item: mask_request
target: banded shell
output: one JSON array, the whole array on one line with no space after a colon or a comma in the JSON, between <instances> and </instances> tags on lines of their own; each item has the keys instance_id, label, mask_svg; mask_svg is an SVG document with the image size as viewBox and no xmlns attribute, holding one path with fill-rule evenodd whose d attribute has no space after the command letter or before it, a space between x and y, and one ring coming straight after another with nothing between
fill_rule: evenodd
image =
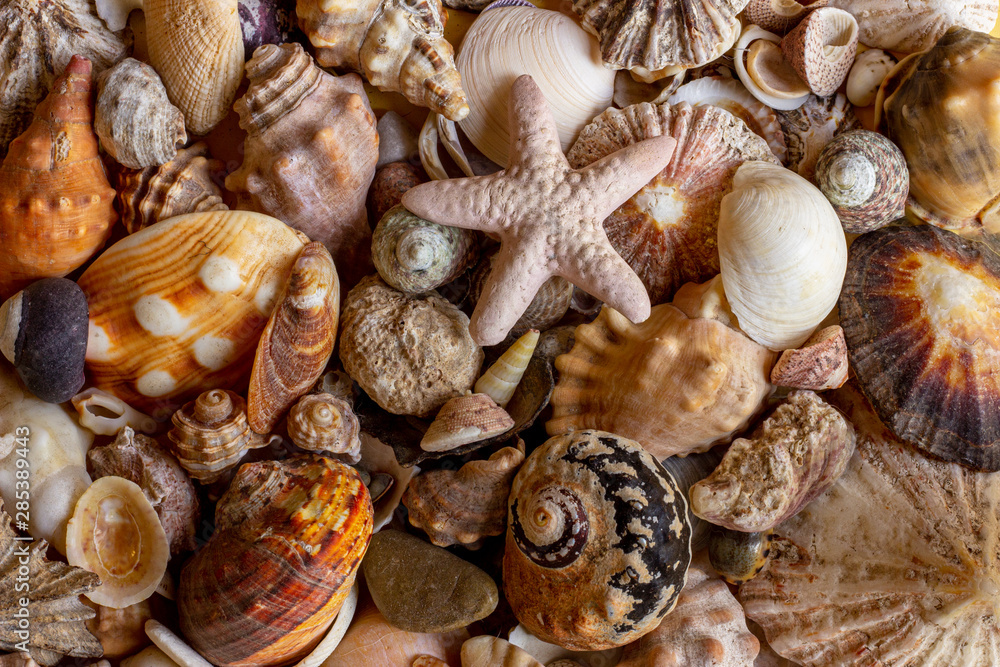
<instances>
[{"instance_id":1,"label":"banded shell","mask_svg":"<svg viewBox=\"0 0 1000 667\"><path fill-rule=\"evenodd\" d=\"M773 385L817 391L833 388L838 388L846 382L849 369L847 347L843 330L839 325L832 325L816 331L799 349L784 350L772 369L770 378Z\"/></svg>"},{"instance_id":2,"label":"banded shell","mask_svg":"<svg viewBox=\"0 0 1000 667\"><path fill-rule=\"evenodd\" d=\"M519 621L535 636L573 650L594 650L623 645L651 631L674 606L683 587L691 558L687 503L672 477L635 441L602 431L584 431L551 438L530 455L515 478L509 500L508 528L503 563L503 579L505 595Z\"/></svg>"},{"instance_id":3,"label":"banded shell","mask_svg":"<svg viewBox=\"0 0 1000 667\"><path fill-rule=\"evenodd\" d=\"M505 408L524 374L539 339L539 331L531 330L518 338L477 381L474 387L475 393L487 394L500 407Z\"/></svg>"},{"instance_id":4,"label":"banded shell","mask_svg":"<svg viewBox=\"0 0 1000 667\"><path fill-rule=\"evenodd\" d=\"M950 27L956 26L985 33L990 32L997 21L1000 4L995 0L921 0L917 2L902 0L827 0L827 5L848 11L856 17L859 25L859 38L862 43L872 47L909 53L924 51L932 47Z\"/></svg>"},{"instance_id":5,"label":"banded shell","mask_svg":"<svg viewBox=\"0 0 1000 667\"><path fill-rule=\"evenodd\" d=\"M733 530L720 526L714 526L709 536L708 556L713 569L728 583L738 585L754 578L766 567L772 552L773 530L758 532L748 532Z\"/></svg>"},{"instance_id":6,"label":"banded shell","mask_svg":"<svg viewBox=\"0 0 1000 667\"><path fill-rule=\"evenodd\" d=\"M523 313L511 329L507 336L521 336L533 328L543 332L553 327L565 316L572 303L575 287L567 280L559 276L552 276L543 283ZM478 302L498 255L496 251L484 251L479 262L470 274L469 300L473 306Z\"/></svg>"},{"instance_id":7,"label":"banded shell","mask_svg":"<svg viewBox=\"0 0 1000 667\"><path fill-rule=\"evenodd\" d=\"M839 93L825 99L810 94L803 103L793 110L777 112L778 119L784 133L788 151L784 165L807 179L813 179L816 163L821 152L837 135L860 127L859 122L845 95Z\"/></svg>"},{"instance_id":8,"label":"banded shell","mask_svg":"<svg viewBox=\"0 0 1000 667\"><path fill-rule=\"evenodd\" d=\"M224 211L180 215L128 236L103 253L78 279L90 305L90 338L87 350L87 369L96 386L109 391L135 407L159 416L170 412L185 399L217 386L245 386L259 339L281 286L304 245L299 235L278 220L257 213Z\"/></svg>"},{"instance_id":9,"label":"banded shell","mask_svg":"<svg viewBox=\"0 0 1000 667\"><path fill-rule=\"evenodd\" d=\"M813 11L781 41L781 49L788 61L813 93L822 98L834 94L847 76L854 61L858 42L858 23L850 13L831 7L820 7Z\"/></svg>"},{"instance_id":10,"label":"banded shell","mask_svg":"<svg viewBox=\"0 0 1000 667\"><path fill-rule=\"evenodd\" d=\"M896 66L897 60L890 54L878 49L869 49L857 55L848 77L845 92L848 99L853 105L863 107L871 105L875 102L877 90L890 71Z\"/></svg>"},{"instance_id":11,"label":"banded shell","mask_svg":"<svg viewBox=\"0 0 1000 667\"><path fill-rule=\"evenodd\" d=\"M715 60L729 50L740 34L741 24L737 17L749 0L710 0L703 2L687 2L683 0L650 0L638 3L621 0L574 0L573 10L580 15L583 27L600 38L602 59L611 69L627 69L642 81L651 81L673 75L683 70L701 66Z\"/></svg>"},{"instance_id":12,"label":"banded shell","mask_svg":"<svg viewBox=\"0 0 1000 667\"><path fill-rule=\"evenodd\" d=\"M506 432L513 428L514 422L510 415L496 404L488 394L471 393L450 399L444 404L420 441L420 446L424 451L437 452L450 450L460 446L481 441Z\"/></svg>"},{"instance_id":13,"label":"banded shell","mask_svg":"<svg viewBox=\"0 0 1000 667\"><path fill-rule=\"evenodd\" d=\"M165 88L155 70L148 65L132 58L126 58L97 78L98 90L94 127L104 149L119 163L128 168L135 169L161 165L173 159L177 151L176 144L187 142L183 113L169 102Z\"/></svg>"},{"instance_id":14,"label":"banded shell","mask_svg":"<svg viewBox=\"0 0 1000 667\"><path fill-rule=\"evenodd\" d=\"M310 241L293 264L290 276L261 336L253 366L247 400L249 425L258 433L269 433L292 405L312 388L323 372L332 354L336 339L340 301L340 285L332 257L322 244Z\"/></svg>"},{"instance_id":15,"label":"banded shell","mask_svg":"<svg viewBox=\"0 0 1000 667\"><path fill-rule=\"evenodd\" d=\"M145 433L154 433L158 428L158 423L151 417L139 412L117 397L96 388L89 388L73 397L71 401L77 412L80 425L99 435L115 435L126 426Z\"/></svg>"},{"instance_id":16,"label":"banded shell","mask_svg":"<svg viewBox=\"0 0 1000 667\"><path fill-rule=\"evenodd\" d=\"M572 168L582 168L626 146L654 136L669 135L678 141L670 161L663 170L604 221L604 228L612 245L642 280L653 304L668 302L677 289L686 282L703 282L718 273L717 226L720 202L731 187L737 168L746 162L757 160L777 163L766 143L735 116L714 106L658 105L644 103L621 110L608 109L583 129L579 138L567 154L567 159Z\"/></svg>"},{"instance_id":17,"label":"banded shell","mask_svg":"<svg viewBox=\"0 0 1000 667\"><path fill-rule=\"evenodd\" d=\"M357 463L360 458L361 441L359 421L348 403L327 393L304 395L290 411L287 424L289 438L300 448L315 452L326 452L345 455L351 464Z\"/></svg>"},{"instance_id":18,"label":"banded shell","mask_svg":"<svg viewBox=\"0 0 1000 667\"><path fill-rule=\"evenodd\" d=\"M237 0L143 0L149 62L160 76L171 102L179 108L184 115L186 127L191 134L204 135L214 128L228 113L243 75L244 54Z\"/></svg>"},{"instance_id":19,"label":"banded shell","mask_svg":"<svg viewBox=\"0 0 1000 667\"><path fill-rule=\"evenodd\" d=\"M170 550L160 519L138 485L121 477L108 476L97 479L81 497L67 526L67 558L70 564L98 574L102 585L85 595L92 601L107 607L123 608L151 597L165 574Z\"/></svg>"},{"instance_id":20,"label":"banded shell","mask_svg":"<svg viewBox=\"0 0 1000 667\"><path fill-rule=\"evenodd\" d=\"M438 287L454 280L477 261L478 255L478 241L475 231L435 224L411 213L399 203L383 215L374 231L372 241L372 259L379 274L387 284L405 293L418 294Z\"/></svg>"},{"instance_id":21,"label":"banded shell","mask_svg":"<svg viewBox=\"0 0 1000 667\"><path fill-rule=\"evenodd\" d=\"M804 83L784 57L779 46L781 40L778 36L750 23L744 28L733 49L734 64L739 79L751 94L761 102L775 110L790 110L798 108L808 100L809 96L808 86Z\"/></svg>"},{"instance_id":22,"label":"banded shell","mask_svg":"<svg viewBox=\"0 0 1000 667\"><path fill-rule=\"evenodd\" d=\"M713 525L693 513L691 501L690 490L693 485L708 477L716 469L723 457L723 447L716 447L705 452L689 454L682 456L670 456L661 460L661 464L677 483L688 502L688 519L692 529L692 552L696 553L700 551L707 545L709 533Z\"/></svg>"},{"instance_id":23,"label":"banded shell","mask_svg":"<svg viewBox=\"0 0 1000 667\"><path fill-rule=\"evenodd\" d=\"M334 460L312 456L243 465L216 507L216 532L205 546L183 567L178 594L179 626L194 648L213 663L231 665L287 664L307 654L333 622L349 593L372 533L372 508L368 492L355 470Z\"/></svg>"}]
</instances>

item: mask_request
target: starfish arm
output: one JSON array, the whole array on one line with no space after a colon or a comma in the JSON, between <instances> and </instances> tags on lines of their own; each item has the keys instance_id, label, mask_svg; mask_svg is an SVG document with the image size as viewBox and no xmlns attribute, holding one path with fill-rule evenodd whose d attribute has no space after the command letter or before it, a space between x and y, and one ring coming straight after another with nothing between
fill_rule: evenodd
<instances>
[{"instance_id":1,"label":"starfish arm","mask_svg":"<svg viewBox=\"0 0 1000 667\"><path fill-rule=\"evenodd\" d=\"M572 283L621 313L634 323L645 321L650 315L651 305L645 286L628 264L613 250L609 243L589 246L586 255L579 256L575 262L562 264L561 275Z\"/></svg>"},{"instance_id":2,"label":"starfish arm","mask_svg":"<svg viewBox=\"0 0 1000 667\"><path fill-rule=\"evenodd\" d=\"M602 221L656 176L670 161L677 143L671 136L661 135L625 147L579 170L583 182L592 194L597 205L597 217Z\"/></svg>"},{"instance_id":3,"label":"starfish arm","mask_svg":"<svg viewBox=\"0 0 1000 667\"><path fill-rule=\"evenodd\" d=\"M541 286L552 274L547 268L544 249L539 245L514 247L504 244L494 262L493 268L485 284L470 321L470 334L477 343L484 346L493 345L502 342L511 329L527 308Z\"/></svg>"},{"instance_id":4,"label":"starfish arm","mask_svg":"<svg viewBox=\"0 0 1000 667\"><path fill-rule=\"evenodd\" d=\"M553 160L568 167L561 145L555 120L551 110L541 90L530 75L520 75L511 87L509 103L510 148L507 169L518 165L530 167L539 162L548 162Z\"/></svg>"},{"instance_id":5,"label":"starfish arm","mask_svg":"<svg viewBox=\"0 0 1000 667\"><path fill-rule=\"evenodd\" d=\"M492 232L499 228L496 207L492 204L496 175L463 178L433 181L415 186L404 193L401 202L405 208L420 217L435 223L455 227Z\"/></svg>"}]
</instances>

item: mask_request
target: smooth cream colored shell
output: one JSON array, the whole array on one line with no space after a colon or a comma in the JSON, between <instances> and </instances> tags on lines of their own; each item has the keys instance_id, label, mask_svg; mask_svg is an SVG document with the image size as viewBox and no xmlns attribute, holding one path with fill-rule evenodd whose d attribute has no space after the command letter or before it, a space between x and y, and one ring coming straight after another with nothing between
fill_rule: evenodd
<instances>
[{"instance_id":1,"label":"smooth cream colored shell","mask_svg":"<svg viewBox=\"0 0 1000 667\"><path fill-rule=\"evenodd\" d=\"M780 38L776 35L751 24L744 28L731 53L733 57L738 78L752 95L765 105L775 110L789 110L797 108L808 100L809 94L803 83L803 91L783 96L775 95L773 89L762 87L759 73L755 72L752 76L745 62L745 53L753 41L762 39L776 45L780 43Z\"/></svg>"},{"instance_id":2,"label":"smooth cream colored shell","mask_svg":"<svg viewBox=\"0 0 1000 667\"><path fill-rule=\"evenodd\" d=\"M846 92L849 101L856 106L864 107L874 103L877 91L881 83L897 63L896 58L880 49L870 49L857 55L847 79Z\"/></svg>"},{"instance_id":3,"label":"smooth cream colored shell","mask_svg":"<svg viewBox=\"0 0 1000 667\"><path fill-rule=\"evenodd\" d=\"M531 330L516 340L480 378L475 384L474 392L488 394L500 407L505 408L511 398L527 367L539 338L539 331Z\"/></svg>"},{"instance_id":4,"label":"smooth cream colored shell","mask_svg":"<svg viewBox=\"0 0 1000 667\"><path fill-rule=\"evenodd\" d=\"M558 12L527 7L503 7L481 14L467 32L457 58L457 65L468 95L470 114L458 124L475 146L487 157L499 165L507 167L509 142L508 97L512 83L520 75L529 73L540 88L554 115L563 153L567 150L582 128L595 116L612 105L615 72L603 67L597 42L570 18Z\"/></svg>"},{"instance_id":5,"label":"smooth cream colored shell","mask_svg":"<svg viewBox=\"0 0 1000 667\"><path fill-rule=\"evenodd\" d=\"M775 351L798 347L808 338L836 304L847 266L847 244L838 216L826 198L816 187L790 170L764 162L746 162L737 170L732 192L722 200L719 222L719 249L722 279L727 299L741 330L758 343Z\"/></svg>"}]
</instances>

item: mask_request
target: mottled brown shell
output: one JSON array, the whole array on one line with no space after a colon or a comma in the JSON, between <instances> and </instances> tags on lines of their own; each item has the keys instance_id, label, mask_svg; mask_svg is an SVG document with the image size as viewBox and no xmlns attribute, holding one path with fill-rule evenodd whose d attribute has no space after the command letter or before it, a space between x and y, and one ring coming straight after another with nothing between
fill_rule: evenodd
<instances>
[{"instance_id":1,"label":"mottled brown shell","mask_svg":"<svg viewBox=\"0 0 1000 667\"><path fill-rule=\"evenodd\" d=\"M288 435L296 446L314 452L328 452L345 456L350 463L357 463L360 458L360 427L358 419L347 402L327 393L304 395L290 411L287 423Z\"/></svg>"},{"instance_id":2,"label":"mottled brown shell","mask_svg":"<svg viewBox=\"0 0 1000 667\"><path fill-rule=\"evenodd\" d=\"M847 381L849 367L847 348L843 330L839 325L832 325L816 331L800 348L783 351L771 371L770 380L773 385L817 391L840 387Z\"/></svg>"},{"instance_id":3,"label":"mottled brown shell","mask_svg":"<svg viewBox=\"0 0 1000 667\"><path fill-rule=\"evenodd\" d=\"M623 645L651 631L674 606L685 581L691 557L687 503L672 477L635 441L602 431L583 431L550 439L530 455L515 478L510 496L503 578L505 594L519 621L535 636L572 650L597 650Z\"/></svg>"}]
</instances>

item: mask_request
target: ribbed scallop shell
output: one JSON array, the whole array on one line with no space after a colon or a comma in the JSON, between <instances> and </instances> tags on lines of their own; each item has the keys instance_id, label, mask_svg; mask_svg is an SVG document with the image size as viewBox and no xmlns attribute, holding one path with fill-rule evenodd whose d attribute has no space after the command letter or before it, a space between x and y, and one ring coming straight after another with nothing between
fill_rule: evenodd
<instances>
[{"instance_id":1,"label":"ribbed scallop shell","mask_svg":"<svg viewBox=\"0 0 1000 667\"><path fill-rule=\"evenodd\" d=\"M213 387L237 387L248 379L259 337L284 282L304 245L298 234L276 219L255 213L227 211L181 215L128 236L103 253L77 281L88 298L90 310L90 336L86 365L95 385L156 416L173 410L181 401Z\"/></svg>"},{"instance_id":2,"label":"ribbed scallop shell","mask_svg":"<svg viewBox=\"0 0 1000 667\"><path fill-rule=\"evenodd\" d=\"M989 667L1000 653L1000 629L996 608L1000 557L1000 478L926 457L892 437L851 383L833 393L833 400L858 430L858 448L841 480L797 516L779 526L770 564L758 577L740 587L739 597L749 617L763 627L771 647L781 655L807 666L908 665L914 667Z\"/></svg>"},{"instance_id":3,"label":"ribbed scallop shell","mask_svg":"<svg viewBox=\"0 0 1000 667\"><path fill-rule=\"evenodd\" d=\"M357 472L344 464L324 458L312 456L243 465L216 507L216 532L202 550L187 563L181 574L177 600L181 629L194 648L216 665L255 665L290 664L307 654L333 622L349 592L372 533L372 508L368 493Z\"/></svg>"},{"instance_id":4,"label":"ribbed scallop shell","mask_svg":"<svg viewBox=\"0 0 1000 667\"><path fill-rule=\"evenodd\" d=\"M990 32L997 20L1000 3L994 0L827 0L827 5L848 11L857 18L860 30L860 41L867 46L910 53L928 50L953 25L984 33Z\"/></svg>"},{"instance_id":5,"label":"ribbed scallop shell","mask_svg":"<svg viewBox=\"0 0 1000 667\"><path fill-rule=\"evenodd\" d=\"M604 227L613 246L645 284L653 304L668 302L681 285L687 282L703 282L718 273L717 229L720 201L731 188L737 168L746 161L761 160L778 164L767 144L735 116L717 107L641 103L622 110L608 109L588 125L567 154L567 160L573 168L582 168L626 146L654 136L669 135L678 141L668 166L607 218Z\"/></svg>"},{"instance_id":6,"label":"ribbed scallop shell","mask_svg":"<svg viewBox=\"0 0 1000 667\"><path fill-rule=\"evenodd\" d=\"M813 93L821 97L832 95L846 78L855 58L858 41L858 23L850 13L831 7L821 7L813 11L781 41L781 49L787 60Z\"/></svg>"},{"instance_id":7,"label":"ribbed scallop shell","mask_svg":"<svg viewBox=\"0 0 1000 667\"><path fill-rule=\"evenodd\" d=\"M574 0L573 8L588 31L600 37L602 59L610 68L630 70L637 76L647 81L663 78L683 70L705 65L728 51L740 34L741 26L737 17L749 0L644 0L637 2L626 0Z\"/></svg>"},{"instance_id":8,"label":"ribbed scallop shell","mask_svg":"<svg viewBox=\"0 0 1000 667\"><path fill-rule=\"evenodd\" d=\"M474 387L475 393L483 393L489 395L495 403L501 407L506 407L525 372L539 338L539 331L531 330L517 339L477 381Z\"/></svg>"},{"instance_id":9,"label":"ribbed scallop shell","mask_svg":"<svg viewBox=\"0 0 1000 667\"><path fill-rule=\"evenodd\" d=\"M506 432L515 426L513 419L486 394L472 393L450 399L444 404L420 441L420 448L426 451L437 452L450 450L460 446L478 442Z\"/></svg>"},{"instance_id":10,"label":"ribbed scallop shell","mask_svg":"<svg viewBox=\"0 0 1000 667\"><path fill-rule=\"evenodd\" d=\"M322 244L310 241L293 264L291 273L263 332L257 350L247 397L248 419L252 428L259 433L269 433L289 408L303 395L309 391L322 374L332 354L336 339L340 300L340 285L332 257Z\"/></svg>"},{"instance_id":11,"label":"ribbed scallop shell","mask_svg":"<svg viewBox=\"0 0 1000 667\"><path fill-rule=\"evenodd\" d=\"M360 458L361 441L359 421L348 403L327 393L304 395L290 411L287 423L288 435L295 445L303 449L319 453L324 451L336 454L342 454L353 463L357 463Z\"/></svg>"},{"instance_id":12,"label":"ribbed scallop shell","mask_svg":"<svg viewBox=\"0 0 1000 667\"><path fill-rule=\"evenodd\" d=\"M691 557L691 528L687 521L687 503L672 477L635 441L602 431L585 431L551 438L530 455L515 478L509 500L508 529L503 564L504 591L518 620L535 636L572 650L598 650L623 645L651 631L674 606L683 587Z\"/></svg>"},{"instance_id":13,"label":"ribbed scallop shell","mask_svg":"<svg viewBox=\"0 0 1000 667\"><path fill-rule=\"evenodd\" d=\"M237 0L144 0L143 11L146 23L146 37L150 63L160 76L170 99L183 113L188 131L196 135L208 134L228 113L243 75L244 54Z\"/></svg>"}]
</instances>

